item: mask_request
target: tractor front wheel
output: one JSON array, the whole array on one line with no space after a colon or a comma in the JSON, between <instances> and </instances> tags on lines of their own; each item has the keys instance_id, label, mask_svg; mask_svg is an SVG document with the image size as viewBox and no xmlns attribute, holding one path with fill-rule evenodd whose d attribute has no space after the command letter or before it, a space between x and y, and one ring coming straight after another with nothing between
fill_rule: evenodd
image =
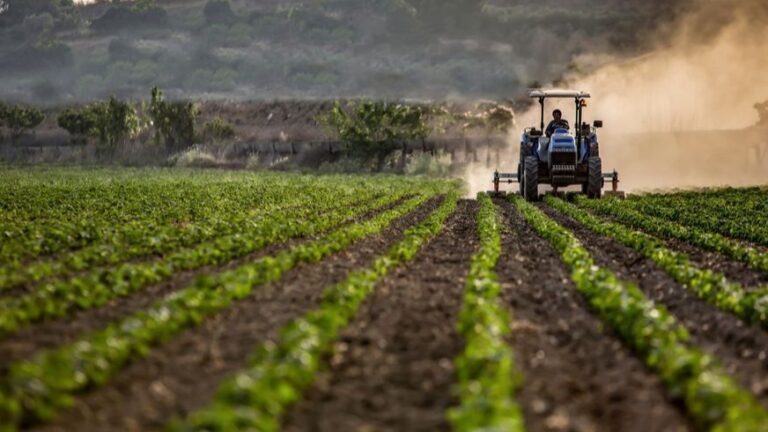
<instances>
[{"instance_id":1,"label":"tractor front wheel","mask_svg":"<svg viewBox=\"0 0 768 432\"><path fill-rule=\"evenodd\" d=\"M526 200L530 202L534 202L538 200L538 160L534 157L526 157L524 162L523 173L523 183L522 187L523 191L523 195Z\"/></svg>"},{"instance_id":2,"label":"tractor front wheel","mask_svg":"<svg viewBox=\"0 0 768 432\"><path fill-rule=\"evenodd\" d=\"M601 159L598 157L590 157L588 161L589 167L588 180L584 188L584 191L589 199L601 199L603 184Z\"/></svg>"}]
</instances>

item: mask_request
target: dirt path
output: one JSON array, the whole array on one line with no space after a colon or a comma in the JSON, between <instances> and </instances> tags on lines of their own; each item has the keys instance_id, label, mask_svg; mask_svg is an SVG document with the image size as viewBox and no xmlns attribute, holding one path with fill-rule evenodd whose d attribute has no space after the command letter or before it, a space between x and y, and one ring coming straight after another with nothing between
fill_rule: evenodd
<instances>
[{"instance_id":1,"label":"dirt path","mask_svg":"<svg viewBox=\"0 0 768 432\"><path fill-rule=\"evenodd\" d=\"M318 234L312 237L295 238L285 242L268 246L261 250L233 260L223 265L207 266L194 270L177 273L165 282L149 286L123 297L119 297L100 307L84 310L76 310L70 316L34 324L0 340L0 375L6 372L9 365L16 361L29 358L37 351L56 347L75 340L85 333L97 330L114 321L123 318L148 307L154 302L170 293L189 286L198 277L205 274L213 274L233 269L239 266L322 235ZM392 204L350 219L338 226L367 219L381 212L394 207L403 202L405 198Z\"/></svg>"},{"instance_id":2,"label":"dirt path","mask_svg":"<svg viewBox=\"0 0 768 432\"><path fill-rule=\"evenodd\" d=\"M85 395L77 400L74 408L62 414L53 424L43 426L38 430L61 431L67 430L90 431L145 431L160 430L173 416L182 416L209 403L222 379L247 366L247 358L257 344L275 337L278 330L289 322L317 305L324 287L341 280L352 270L365 265L401 238L405 229L421 220L440 203L440 199L433 199L410 214L400 219L379 235L372 236L355 243L346 250L314 264L303 265L287 273L280 281L257 288L252 295L194 328L185 331L150 352L149 356L129 365L103 387Z\"/></svg>"},{"instance_id":3,"label":"dirt path","mask_svg":"<svg viewBox=\"0 0 768 432\"><path fill-rule=\"evenodd\" d=\"M524 385L518 398L523 408L528 429L532 431L612 431L635 432L691 430L691 426L679 408L667 398L660 380L594 315L571 281L569 272L551 245L537 235L508 202L499 202L510 230L502 236L502 255L497 268L505 302L510 306L513 319L511 341L517 364L524 377Z\"/></svg>"},{"instance_id":4,"label":"dirt path","mask_svg":"<svg viewBox=\"0 0 768 432\"><path fill-rule=\"evenodd\" d=\"M669 311L687 327L695 344L721 361L726 371L737 379L744 387L752 392L764 406L768 407L768 332L756 326L749 326L731 314L720 310L705 301L700 299L692 292L676 282L665 272L656 266L652 261L641 256L633 250L605 237L596 235L577 222L560 214L550 208L544 208L547 214L575 233L577 237L593 255L597 263L613 271L622 279L634 281L650 299L667 307Z\"/></svg>"},{"instance_id":5,"label":"dirt path","mask_svg":"<svg viewBox=\"0 0 768 432\"><path fill-rule=\"evenodd\" d=\"M343 333L328 371L321 376L316 387L309 391L304 400L288 414L284 427L286 431L430 431L449 429L445 415L447 408L456 404L452 390L456 378L452 362L464 347L456 328L471 257L478 245L475 218L478 205L473 201L461 201L456 212L446 223L445 231L421 250L412 262L398 268L377 285L376 290L363 305L353 323Z\"/></svg>"}]
</instances>

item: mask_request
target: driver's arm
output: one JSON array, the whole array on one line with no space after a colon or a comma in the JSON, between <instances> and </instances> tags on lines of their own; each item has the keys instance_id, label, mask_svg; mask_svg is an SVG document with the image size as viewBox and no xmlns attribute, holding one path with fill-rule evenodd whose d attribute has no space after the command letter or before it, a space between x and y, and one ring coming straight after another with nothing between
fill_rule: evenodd
<instances>
[{"instance_id":1,"label":"driver's arm","mask_svg":"<svg viewBox=\"0 0 768 432\"><path fill-rule=\"evenodd\" d=\"M546 129L545 133L548 138L550 138L554 131L556 125L554 120L553 120L551 121L550 121Z\"/></svg>"}]
</instances>

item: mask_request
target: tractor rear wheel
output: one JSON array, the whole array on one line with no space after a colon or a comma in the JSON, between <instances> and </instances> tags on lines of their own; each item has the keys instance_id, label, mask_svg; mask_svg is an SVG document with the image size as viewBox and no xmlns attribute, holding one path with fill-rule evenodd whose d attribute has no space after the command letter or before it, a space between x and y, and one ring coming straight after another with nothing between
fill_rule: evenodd
<instances>
[{"instance_id":1,"label":"tractor rear wheel","mask_svg":"<svg viewBox=\"0 0 768 432\"><path fill-rule=\"evenodd\" d=\"M523 173L523 195L526 200L530 202L534 202L538 200L538 160L534 157L526 157L524 162Z\"/></svg>"},{"instance_id":2,"label":"tractor rear wheel","mask_svg":"<svg viewBox=\"0 0 768 432\"><path fill-rule=\"evenodd\" d=\"M601 158L597 157L590 157L588 161L589 167L588 181L586 185L585 190L587 197L593 199L600 199L601 197L603 185L602 170Z\"/></svg>"},{"instance_id":3,"label":"tractor rear wheel","mask_svg":"<svg viewBox=\"0 0 768 432\"><path fill-rule=\"evenodd\" d=\"M521 196L524 195L524 181L523 164L523 160L522 158L518 164L518 171L517 169L518 177L519 191Z\"/></svg>"}]
</instances>

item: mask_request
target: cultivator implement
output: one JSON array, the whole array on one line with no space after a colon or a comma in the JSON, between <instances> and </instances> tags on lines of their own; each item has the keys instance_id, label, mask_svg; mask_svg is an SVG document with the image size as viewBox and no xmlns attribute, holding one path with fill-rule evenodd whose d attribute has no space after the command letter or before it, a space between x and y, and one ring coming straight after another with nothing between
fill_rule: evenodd
<instances>
[{"instance_id":1,"label":"cultivator implement","mask_svg":"<svg viewBox=\"0 0 768 432\"><path fill-rule=\"evenodd\" d=\"M529 201L537 201L539 197L539 184L551 185L553 194L559 194L558 189L573 186L580 186L582 193L593 199L600 199L603 195L624 198L624 193L618 190L619 177L618 172L603 173L597 130L603 127L603 122L597 119L591 124L584 121L584 110L587 106L587 100L591 97L589 93L567 90L535 90L530 93L530 97L538 100L541 108L540 125L526 128L521 138L520 144L519 161L516 174L495 172L493 180L494 187L493 195L501 195L500 187L501 183L519 183L521 195ZM562 112L558 109L553 112L554 120L545 127L545 100L552 99L570 99L575 105L575 118L572 129L567 121L561 118ZM606 179L612 183L611 191L603 193Z\"/></svg>"},{"instance_id":2,"label":"cultivator implement","mask_svg":"<svg viewBox=\"0 0 768 432\"><path fill-rule=\"evenodd\" d=\"M494 174L493 181L494 190L487 192L493 196L506 196L506 191L501 191L501 184L520 184L521 180L517 174L513 173L501 173L497 171ZM606 197L612 197L624 199L626 195L625 192L617 190L620 182L618 173L615 169L613 172L602 174L603 184L606 180L611 182L611 191L603 191L602 195ZM558 187L555 185L550 193L554 195L561 195L562 193L558 191Z\"/></svg>"}]
</instances>

